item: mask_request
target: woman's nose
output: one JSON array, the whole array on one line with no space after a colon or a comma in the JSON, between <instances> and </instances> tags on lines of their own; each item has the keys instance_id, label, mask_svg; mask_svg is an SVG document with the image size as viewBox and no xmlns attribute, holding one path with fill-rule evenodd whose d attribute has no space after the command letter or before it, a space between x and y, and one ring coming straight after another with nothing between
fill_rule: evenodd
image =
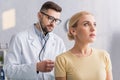
<instances>
[{"instance_id":1,"label":"woman's nose","mask_svg":"<svg viewBox=\"0 0 120 80\"><path fill-rule=\"evenodd\" d=\"M92 30L90 31L95 31L96 29L96 28L93 24L90 29Z\"/></svg>"}]
</instances>

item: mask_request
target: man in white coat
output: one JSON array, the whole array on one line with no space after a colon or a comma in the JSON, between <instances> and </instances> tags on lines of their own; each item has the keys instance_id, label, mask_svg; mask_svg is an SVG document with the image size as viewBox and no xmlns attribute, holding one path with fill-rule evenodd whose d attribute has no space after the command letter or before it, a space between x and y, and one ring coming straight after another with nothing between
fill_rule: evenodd
<instances>
[{"instance_id":1,"label":"man in white coat","mask_svg":"<svg viewBox=\"0 0 120 80\"><path fill-rule=\"evenodd\" d=\"M60 6L53 2L49 1L45 3L44 3L38 13L38 17L39 21L33 25L28 29L22 32L20 32L17 34L11 39L9 49L7 54L6 55L5 59L4 68L5 74L9 80L54 80L54 61L56 56L65 51L65 46L62 39L52 32L55 26L61 22L60 17L60 16L62 9Z\"/></svg>"}]
</instances>

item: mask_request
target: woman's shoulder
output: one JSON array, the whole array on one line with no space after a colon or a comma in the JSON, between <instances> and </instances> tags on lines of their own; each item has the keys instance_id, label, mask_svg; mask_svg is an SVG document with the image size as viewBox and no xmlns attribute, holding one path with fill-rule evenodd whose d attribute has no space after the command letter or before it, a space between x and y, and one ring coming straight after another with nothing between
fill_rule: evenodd
<instances>
[{"instance_id":1,"label":"woman's shoulder","mask_svg":"<svg viewBox=\"0 0 120 80\"><path fill-rule=\"evenodd\" d=\"M93 52L96 54L100 55L101 56L109 56L109 53L106 51L108 50L100 49L93 48Z\"/></svg>"},{"instance_id":2,"label":"woman's shoulder","mask_svg":"<svg viewBox=\"0 0 120 80\"><path fill-rule=\"evenodd\" d=\"M70 51L68 51L70 50L66 51L57 56L57 58L64 58L65 59L70 57Z\"/></svg>"},{"instance_id":3,"label":"woman's shoulder","mask_svg":"<svg viewBox=\"0 0 120 80\"><path fill-rule=\"evenodd\" d=\"M59 55L57 55L62 57L63 55L63 57L69 55L70 51L68 51L70 50L66 51L62 53Z\"/></svg>"}]
</instances>

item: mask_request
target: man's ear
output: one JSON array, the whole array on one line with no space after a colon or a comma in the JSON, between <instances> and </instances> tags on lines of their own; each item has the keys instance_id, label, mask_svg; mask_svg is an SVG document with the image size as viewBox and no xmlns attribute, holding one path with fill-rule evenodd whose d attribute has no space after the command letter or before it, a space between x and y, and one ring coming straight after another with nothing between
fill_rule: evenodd
<instances>
[{"instance_id":1,"label":"man's ear","mask_svg":"<svg viewBox=\"0 0 120 80\"><path fill-rule=\"evenodd\" d=\"M38 12L38 15L37 15L39 19L43 16L42 15L41 12Z\"/></svg>"}]
</instances>

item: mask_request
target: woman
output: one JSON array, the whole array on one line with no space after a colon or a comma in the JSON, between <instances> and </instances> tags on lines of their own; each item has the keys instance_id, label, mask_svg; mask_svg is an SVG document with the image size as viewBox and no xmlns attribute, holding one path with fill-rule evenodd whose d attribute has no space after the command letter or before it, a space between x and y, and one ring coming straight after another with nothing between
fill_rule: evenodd
<instances>
[{"instance_id":1,"label":"woman","mask_svg":"<svg viewBox=\"0 0 120 80\"><path fill-rule=\"evenodd\" d=\"M75 42L74 47L62 54L56 57L55 68L55 76L56 80L112 80L112 69L110 57L108 53L104 50L103 50L92 48L88 45L91 45L89 44L95 41L96 35L96 23L93 15L88 12L84 11L77 13L71 17L71 18L69 22L69 29L68 36L70 40L74 40Z\"/></svg>"}]
</instances>

